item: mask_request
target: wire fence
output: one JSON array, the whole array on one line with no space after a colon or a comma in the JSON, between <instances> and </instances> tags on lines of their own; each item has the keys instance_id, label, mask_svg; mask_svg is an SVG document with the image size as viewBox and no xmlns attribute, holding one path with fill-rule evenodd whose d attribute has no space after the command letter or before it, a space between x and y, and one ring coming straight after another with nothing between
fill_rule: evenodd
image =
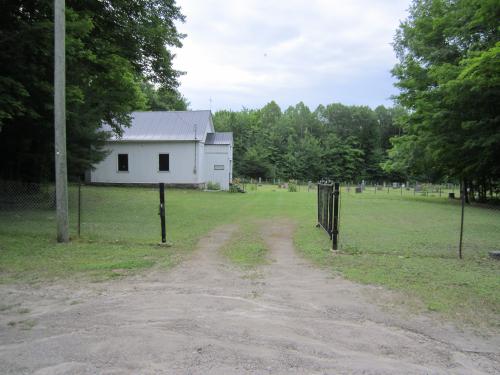
<instances>
[{"instance_id":1,"label":"wire fence","mask_svg":"<svg viewBox=\"0 0 500 375\"><path fill-rule=\"evenodd\" d=\"M49 184L30 183L13 181L0 181L0 209L4 211L11 211L35 209L45 209L49 210L55 208L55 189L53 185Z\"/></svg>"},{"instance_id":2,"label":"wire fence","mask_svg":"<svg viewBox=\"0 0 500 375\"><path fill-rule=\"evenodd\" d=\"M417 253L424 256L448 258L458 256L461 222L461 195L458 186L450 184L409 186L368 184L363 187L342 183L340 195L340 207L339 250L355 254L395 254L405 257ZM158 215L159 197L157 187L127 189L118 187L105 187L71 184L69 190L70 236L74 239L79 237L83 240L129 244L160 242L160 219ZM0 233L11 235L42 235L48 238L55 238L56 217L55 208L55 187L51 184L36 184L7 181L0 181ZM489 252L500 251L500 206L490 203L472 203L464 206L463 239L463 253L466 258L482 259L490 257ZM170 200L167 190L167 238L169 231L169 220L189 220L176 225L189 228L191 215L200 215L200 208L210 195L183 195L182 201ZM310 210L311 226L315 221L317 192L316 185L308 182L297 182L298 192L302 194L300 199L290 193L284 201L283 196L272 192L285 204L292 205L286 209L291 213L295 200L303 200L303 206L297 205L292 210ZM252 192L251 186L255 186L256 192L291 191L289 182L268 186L250 181L244 186L248 192ZM248 204L265 204L265 200L252 201L252 196L248 193ZM181 217L171 217L174 211L183 213ZM185 200L192 200L188 208Z\"/></svg>"},{"instance_id":3,"label":"wire fence","mask_svg":"<svg viewBox=\"0 0 500 375\"><path fill-rule=\"evenodd\" d=\"M74 183L69 185L68 193L70 236L73 240L81 237L87 241L120 242L127 243L155 241L159 237L158 194L158 187L127 189L116 187L102 187L85 185ZM6 181L0 181L0 231L12 235L42 235L55 238L56 219L55 186L49 183L45 184Z\"/></svg>"},{"instance_id":4,"label":"wire fence","mask_svg":"<svg viewBox=\"0 0 500 375\"><path fill-rule=\"evenodd\" d=\"M442 258L459 257L463 254L468 258L483 259L494 256L500 249L500 206L496 200L485 203L479 203L472 198L471 203L466 205L458 185L450 184L415 184L411 185L397 184L383 185L371 184L366 186L345 184L341 187L342 216L342 225L340 229L340 248L350 253L395 254L405 257L411 256L416 253L420 255Z\"/></svg>"}]
</instances>

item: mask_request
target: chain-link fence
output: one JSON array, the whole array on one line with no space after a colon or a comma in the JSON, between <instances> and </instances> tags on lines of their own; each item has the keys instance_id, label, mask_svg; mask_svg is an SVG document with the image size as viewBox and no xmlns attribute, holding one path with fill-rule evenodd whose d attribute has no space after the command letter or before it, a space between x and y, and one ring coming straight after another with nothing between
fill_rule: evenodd
<instances>
[{"instance_id":1,"label":"chain-link fence","mask_svg":"<svg viewBox=\"0 0 500 375\"><path fill-rule=\"evenodd\" d=\"M30 183L14 181L0 181L0 209L4 211L14 211L36 209L49 210L55 208L55 190L53 185L49 184Z\"/></svg>"},{"instance_id":2,"label":"chain-link fence","mask_svg":"<svg viewBox=\"0 0 500 375\"><path fill-rule=\"evenodd\" d=\"M481 203L472 202L463 206L463 227L462 224L462 198L459 186L450 184L442 185L425 184L406 186L402 184L378 185L355 185L343 184L341 191L341 208L340 247L345 251L354 253L395 254L403 257L416 255L444 258L459 257L461 251L464 257L479 259L489 257L491 252L500 251L500 206L497 202Z\"/></svg>"},{"instance_id":3,"label":"chain-link fence","mask_svg":"<svg viewBox=\"0 0 500 375\"><path fill-rule=\"evenodd\" d=\"M159 225L158 212L158 187L131 189L125 189L118 187L101 187L76 184L69 184L68 192L70 235L73 240L81 237L88 241L137 242L151 242L158 238ZM47 183L43 184L7 181L0 181L0 228L4 233L30 235L43 235L49 238L55 237L56 219L55 184Z\"/></svg>"},{"instance_id":4,"label":"chain-link fence","mask_svg":"<svg viewBox=\"0 0 500 375\"><path fill-rule=\"evenodd\" d=\"M51 184L30 183L11 181L0 181L0 229L5 232L14 235L27 233L35 235L43 234L52 231L54 234L55 222L55 186Z\"/></svg>"},{"instance_id":5,"label":"chain-link fence","mask_svg":"<svg viewBox=\"0 0 500 375\"><path fill-rule=\"evenodd\" d=\"M367 185L362 189L358 186L343 184L341 188L340 207L339 248L343 251L354 253L396 254L404 257L417 253L427 257L458 257L461 223L461 200L458 185L423 185L417 186L387 185ZM70 184L69 193L70 235L74 240L79 237L84 241L110 242L127 246L136 243L156 243L160 241L160 220L158 214L159 199L157 186L142 188L107 187ZM55 238L56 219L55 204L55 189L53 184L36 184L0 181L0 231L6 234L42 235L46 238ZM491 252L500 250L500 206L490 203L473 203L464 205L463 254L466 258L486 258ZM172 223L188 237L192 221L206 211L213 215L220 212L209 199L213 195L191 194L181 191L172 192L177 198L172 200L168 188L166 194L167 237L171 234ZM276 194L272 191L290 191L285 188L259 186L253 182L257 187L255 193L243 198L250 205L266 204L267 200L260 200L258 194L268 192L281 201L273 209L292 213L302 208L294 204L294 194ZM308 194L312 205L317 199L316 186L299 185L298 194ZM241 210L241 215L247 215L240 199L233 196L223 204L234 204L233 211ZM253 193L247 184L246 190ZM205 205L211 210L202 210ZM267 214L266 206L261 211ZM281 215L273 211L272 215Z\"/></svg>"}]
</instances>

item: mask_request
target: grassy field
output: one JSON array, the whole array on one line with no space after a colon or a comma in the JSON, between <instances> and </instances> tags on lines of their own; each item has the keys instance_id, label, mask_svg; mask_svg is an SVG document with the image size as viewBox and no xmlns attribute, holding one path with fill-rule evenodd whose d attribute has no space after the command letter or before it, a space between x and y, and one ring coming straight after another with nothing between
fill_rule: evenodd
<instances>
[{"instance_id":1,"label":"grassy field","mask_svg":"<svg viewBox=\"0 0 500 375\"><path fill-rule=\"evenodd\" d=\"M233 236L229 242L222 247L221 253L232 262L244 268L252 268L268 263L267 248L259 232L260 227L259 223L250 221L241 225L238 232Z\"/></svg>"},{"instance_id":2,"label":"grassy field","mask_svg":"<svg viewBox=\"0 0 500 375\"><path fill-rule=\"evenodd\" d=\"M460 221L460 205L445 198L416 196L408 193L402 197L396 192L368 191L361 194L343 191L341 198L341 254L332 257L328 236L316 226L316 194L302 187L300 192L291 193L273 186L261 186L244 194L174 190L167 191L167 236L173 247L165 248L157 246L159 240L158 193L155 189L84 187L82 198L82 238L76 239L75 190L71 192L71 228L73 241L68 245L56 244L54 240L54 211L0 211L0 283L32 283L69 278L83 278L97 281L131 274L152 267L167 268L173 266L194 248L198 239L218 225L229 223L240 224L240 230L221 253L242 267L255 267L267 261L266 249L258 234L259 224L263 220L283 217L298 223L294 241L298 250L308 258L355 281L385 286L400 292L426 309L439 312L458 321L480 324L497 325L500 303L500 262L488 258L488 251L499 248L500 240L500 211L470 206L466 210L464 260L457 259L458 232Z\"/></svg>"}]
</instances>

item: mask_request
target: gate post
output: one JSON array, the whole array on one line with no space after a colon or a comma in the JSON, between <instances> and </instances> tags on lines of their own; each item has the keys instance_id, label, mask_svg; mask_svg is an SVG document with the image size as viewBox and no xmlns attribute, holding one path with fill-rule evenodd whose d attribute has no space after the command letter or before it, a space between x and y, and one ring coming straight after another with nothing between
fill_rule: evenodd
<instances>
[{"instance_id":1,"label":"gate post","mask_svg":"<svg viewBox=\"0 0 500 375\"><path fill-rule=\"evenodd\" d=\"M159 185L160 201L159 212L161 224L161 233L162 239L161 241L164 245L166 242L166 238L165 217L165 209L164 188L164 183L160 183Z\"/></svg>"},{"instance_id":2,"label":"gate post","mask_svg":"<svg viewBox=\"0 0 500 375\"><path fill-rule=\"evenodd\" d=\"M82 183L83 182L79 181L78 188L78 207L77 211L78 211L77 230L78 238L80 238L81 232L81 187Z\"/></svg>"},{"instance_id":3,"label":"gate post","mask_svg":"<svg viewBox=\"0 0 500 375\"><path fill-rule=\"evenodd\" d=\"M332 240L332 250L337 250L338 248L339 221L339 198L340 192L339 183L335 183L334 185L333 198L333 217Z\"/></svg>"},{"instance_id":4,"label":"gate post","mask_svg":"<svg viewBox=\"0 0 500 375\"><path fill-rule=\"evenodd\" d=\"M316 227L320 227L320 184L318 181L317 188L317 223Z\"/></svg>"},{"instance_id":5,"label":"gate post","mask_svg":"<svg viewBox=\"0 0 500 375\"><path fill-rule=\"evenodd\" d=\"M334 193L333 186L329 186L327 192L327 215L328 213L327 222L327 230L329 234L331 241L333 238L333 215L334 197Z\"/></svg>"}]
</instances>

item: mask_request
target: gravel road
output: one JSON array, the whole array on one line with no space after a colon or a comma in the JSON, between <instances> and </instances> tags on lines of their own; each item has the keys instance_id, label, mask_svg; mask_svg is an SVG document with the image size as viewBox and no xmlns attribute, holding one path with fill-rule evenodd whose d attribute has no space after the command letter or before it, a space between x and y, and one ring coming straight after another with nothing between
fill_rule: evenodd
<instances>
[{"instance_id":1,"label":"gravel road","mask_svg":"<svg viewBox=\"0 0 500 375\"><path fill-rule=\"evenodd\" d=\"M37 287L0 285L1 305L10 307L0 311L0 374L9 374L313 374L500 374L500 339L499 335L479 336L438 321L430 316L411 315L385 308L382 302L392 294L380 288L355 284L313 266L294 252L292 240L293 224L285 221L276 221L263 224L262 234L270 249L271 264L248 271L231 265L218 254L218 248L228 240L237 228L233 225L219 227L202 240L191 257L169 272L156 271L111 282L94 284L58 283Z\"/></svg>"}]
</instances>

